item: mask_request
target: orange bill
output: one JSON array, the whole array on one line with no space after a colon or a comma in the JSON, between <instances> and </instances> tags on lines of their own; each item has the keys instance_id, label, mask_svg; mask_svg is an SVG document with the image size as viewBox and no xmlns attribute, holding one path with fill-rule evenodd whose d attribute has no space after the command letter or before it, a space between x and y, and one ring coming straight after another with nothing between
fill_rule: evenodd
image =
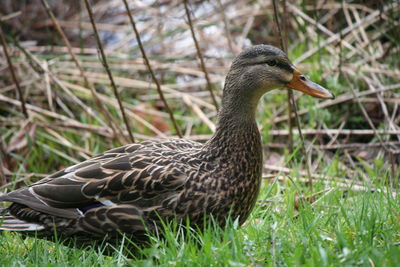
<instances>
[{"instance_id":1,"label":"orange bill","mask_svg":"<svg viewBox=\"0 0 400 267\"><path fill-rule=\"evenodd\" d=\"M295 69L293 73L293 77L291 81L284 86L287 87L287 88L300 91L306 94L310 95L314 97L328 99L333 99L335 96L329 91L323 87L311 81L303 75L297 70Z\"/></svg>"}]
</instances>

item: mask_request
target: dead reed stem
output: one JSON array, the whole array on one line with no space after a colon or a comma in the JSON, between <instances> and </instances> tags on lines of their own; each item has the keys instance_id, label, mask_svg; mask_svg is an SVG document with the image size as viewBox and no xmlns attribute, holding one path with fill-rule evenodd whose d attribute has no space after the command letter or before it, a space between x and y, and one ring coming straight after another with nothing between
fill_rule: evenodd
<instances>
[{"instance_id":1,"label":"dead reed stem","mask_svg":"<svg viewBox=\"0 0 400 267\"><path fill-rule=\"evenodd\" d=\"M199 57L201 67L204 73L205 78L207 83L207 88L210 93L213 102L218 112L219 107L214 94L207 70L202 53L195 34L193 24L190 13L187 0L184 0L184 5L189 26L191 33L192 38L194 42L196 48L198 59Z\"/></svg>"},{"instance_id":2,"label":"dead reed stem","mask_svg":"<svg viewBox=\"0 0 400 267\"><path fill-rule=\"evenodd\" d=\"M84 70L81 65L78 59L73 51L72 47L68 39L51 9L47 1L48 0L41 0L41 2L46 11L48 15L51 19L58 32L62 38L64 43L65 44L70 55L74 63L78 69L81 75L84 80L85 87L89 88L93 97L95 103L98 107L101 113L103 114L107 121L109 126L113 130L115 137L122 133L122 131L117 123L114 122L111 115L106 108L100 101L96 91L92 84L88 80Z\"/></svg>"},{"instance_id":3,"label":"dead reed stem","mask_svg":"<svg viewBox=\"0 0 400 267\"><path fill-rule=\"evenodd\" d=\"M23 47L19 45L19 43L14 39L15 46L19 48L29 60L28 59L28 63L35 72L40 76L43 72L50 77L52 81L64 91L77 105L81 107L81 109L89 115L98 120L102 124L104 125L104 122L102 122L90 107L88 107L74 94L61 82L59 78L41 64L39 60ZM114 133L114 137L122 143L124 142L123 135L115 135ZM65 111L73 118L73 114L67 110ZM58 102L62 107L62 102Z\"/></svg>"},{"instance_id":4,"label":"dead reed stem","mask_svg":"<svg viewBox=\"0 0 400 267\"><path fill-rule=\"evenodd\" d=\"M368 148L378 148L383 147L381 143L349 143L345 144L341 144L323 145L310 145L312 149L325 150L336 150L340 149L345 150L352 150ZM286 148L288 144L280 143L269 143L265 145L266 147L275 148ZM400 145L400 141L387 141L384 145L391 146L396 146Z\"/></svg>"},{"instance_id":5,"label":"dead reed stem","mask_svg":"<svg viewBox=\"0 0 400 267\"><path fill-rule=\"evenodd\" d=\"M182 138L182 134L180 129L175 119L172 111L169 106L167 101L165 98L163 93L159 82L155 75L155 74L148 59L145 51L141 41L140 35L138 31L134 20L130 11L129 6L126 0L123 0L128 16L136 37L141 53L153 80L153 81L156 85L157 91L161 100L162 101L167 112L168 113L173 124L176 132L179 137Z\"/></svg>"},{"instance_id":6,"label":"dead reed stem","mask_svg":"<svg viewBox=\"0 0 400 267\"><path fill-rule=\"evenodd\" d=\"M315 187L317 169L322 163L329 164L338 155L338 170L348 178L343 183L357 182L371 184L374 178L367 177L363 169L364 164L373 167L375 157L382 159L387 176L394 188L399 174L397 164L400 139L400 85L397 78L400 74L396 59L400 50L396 43L396 29L399 25L399 1L379 5L382 11L370 1L357 4L339 0L325 2L275 0L275 15L272 1L229 1L223 0L196 2L186 1L191 21L190 25L182 1L155 3L127 1L138 27L140 43L131 44L136 35L120 1L90 1L99 33L113 78L130 124L135 125L134 136L137 140L150 140L167 137L167 133L156 126L158 122L173 128L170 112L145 103L162 101L160 89L167 101L177 107L184 105L180 113L173 114L182 132L184 124L186 138L203 142L210 138L212 134L199 134L212 132L215 126L216 109L210 94L201 61L194 44L193 32L206 66L206 71L213 89L223 82L233 55L250 44L279 42L277 26L272 21L277 14L282 49L299 57L292 61L313 75L313 79L320 79L338 95L337 99L315 101L307 97L298 100L302 94L294 92L283 103L278 89L268 94L260 104L272 113L264 113L261 125L270 129L268 135L271 140L263 148L276 151L290 150L289 140L305 142L307 166L304 166L302 146L298 146L297 158L301 160L299 167L303 169L301 177L307 183L309 178L305 168L309 166ZM94 143L104 150L118 143L126 143L129 139L122 116L111 113L111 109L119 114L118 101L112 92L110 80L99 58L100 54L92 37L93 28L84 5L65 15L60 5L55 6L48 0L41 0L43 4L48 3L51 9L13 10L0 16L8 46L7 50L24 96L26 110L37 126L36 134L50 142L35 143L42 149L53 143L62 147L54 152L69 160L87 158ZM25 117L17 88L8 69L6 57L1 52L0 107L0 128L6 152ZM4 172L7 179L14 178L15 165L24 163L12 154L3 153ZM288 155L271 153L266 160L280 164ZM138 96L133 103L123 99L121 87ZM39 10L42 17L24 25L24 17ZM23 41L12 44L14 27ZM301 134L293 128L297 120L302 120ZM159 86L149 76L149 65L158 80ZM362 114L358 104L363 105L368 117ZM300 110L296 110L290 110L294 102ZM89 137L84 141L78 139L80 135ZM144 46L146 55L138 51ZM214 91L217 102L220 94ZM278 36L268 36L275 31ZM370 127L369 117L375 128ZM24 151L15 151L16 156ZM290 42L287 46L288 32Z\"/></svg>"},{"instance_id":7,"label":"dead reed stem","mask_svg":"<svg viewBox=\"0 0 400 267\"><path fill-rule=\"evenodd\" d=\"M9 69L14 83L17 90L17 94L20 100L21 106L22 111L26 119L29 119L29 116L27 110L25 106L25 101L21 87L14 71L14 69L12 61L8 52L7 44L2 28L2 23L0 23L0 40L2 44L5 57L6 57Z\"/></svg>"},{"instance_id":8,"label":"dead reed stem","mask_svg":"<svg viewBox=\"0 0 400 267\"><path fill-rule=\"evenodd\" d=\"M112 74L110 69L108 65L107 59L100 39L94 19L90 4L89 5L89 0L85 0L86 10L87 8L88 14L93 28L94 36L95 34L97 44L101 54L101 60L103 65L106 70L107 73L116 98L117 98L118 103L124 122L129 135L130 139L132 143L135 143L135 139L132 132L126 116L125 111L123 106Z\"/></svg>"},{"instance_id":9,"label":"dead reed stem","mask_svg":"<svg viewBox=\"0 0 400 267\"><path fill-rule=\"evenodd\" d=\"M374 124L368 114L363 105L356 96L356 94L352 86L348 86L350 87L351 91L356 99L357 99L357 103L361 110L366 120L372 129L380 144L382 145L383 149L389 153L392 176L390 176L394 179L396 172L396 164L394 160L394 155L396 155L400 154L400 149L394 149L386 145L384 141L381 136L377 134L377 130ZM349 78L345 75L344 76L345 78L349 84L350 84ZM393 181L389 181L389 184L394 184Z\"/></svg>"},{"instance_id":10,"label":"dead reed stem","mask_svg":"<svg viewBox=\"0 0 400 267\"><path fill-rule=\"evenodd\" d=\"M5 161L6 153L5 149L3 147L3 139L1 135L0 137L0 186L5 185L7 182L4 170L3 161Z\"/></svg>"},{"instance_id":11,"label":"dead reed stem","mask_svg":"<svg viewBox=\"0 0 400 267\"><path fill-rule=\"evenodd\" d=\"M234 43L232 39L232 35L231 35L229 27L229 23L226 16L223 4L222 4L221 0L217 0L219 11L222 17L222 19L224 24L224 28L227 39L227 42L229 47L232 54L236 54L238 52L235 46L235 49L234 47Z\"/></svg>"},{"instance_id":12,"label":"dead reed stem","mask_svg":"<svg viewBox=\"0 0 400 267\"><path fill-rule=\"evenodd\" d=\"M285 42L280 23L279 18L278 8L275 0L273 0L272 3L273 4L274 16L275 23L278 30L278 35L282 51L283 50L286 54L287 52L287 42ZM289 119L288 122L289 133L288 137L289 151L291 153L293 153L293 123L291 119ZM292 114L292 110L293 94L291 90L287 88L287 96L288 114ZM286 32L287 27L285 25L284 28ZM286 1L282 4L286 5ZM286 21L284 24L286 25Z\"/></svg>"},{"instance_id":13,"label":"dead reed stem","mask_svg":"<svg viewBox=\"0 0 400 267\"><path fill-rule=\"evenodd\" d=\"M292 110L294 111L301 142L301 150L304 156L304 161L309 179L309 186L312 193L313 189L313 181L312 181L310 168L308 160L308 155L307 151L305 147L305 140L301 130L301 126L299 117L297 113L297 108L295 100L294 100L292 91L289 89L287 89L288 95L288 110L289 114L292 114ZM278 30L281 47L286 54L287 52L287 44L284 40L284 37L280 26L280 22L279 18L278 9L276 2L276 0L273 0L274 17L276 25ZM291 119L288 120L289 126L289 145L290 153L293 153L293 128ZM286 1L284 1L283 4L284 5L283 10L286 11ZM283 14L283 16L287 17L287 14ZM286 26L286 21L284 23Z\"/></svg>"},{"instance_id":14,"label":"dead reed stem","mask_svg":"<svg viewBox=\"0 0 400 267\"><path fill-rule=\"evenodd\" d=\"M288 19L283 20L283 33L280 29L279 23L278 16L276 15L276 18L275 18L279 32L280 40L282 49L287 55L288 51L287 52L288 45ZM292 90L290 89L286 89L287 93L287 98L288 114L292 114L293 109L293 105L291 104L296 102L295 101ZM290 118L288 121L288 125L289 131L290 133L288 137L289 145L289 149L290 153L293 153L293 122ZM282 4L283 10L283 16L288 18L287 13L287 5L286 0L283 0ZM277 14L276 10L276 5L275 0L273 4L274 6L274 14L276 14ZM297 112L296 107L295 108L295 112ZM299 122L298 118L296 115L298 122ZM298 127L300 127L299 125L298 123ZM299 131L301 131L300 128Z\"/></svg>"}]
</instances>

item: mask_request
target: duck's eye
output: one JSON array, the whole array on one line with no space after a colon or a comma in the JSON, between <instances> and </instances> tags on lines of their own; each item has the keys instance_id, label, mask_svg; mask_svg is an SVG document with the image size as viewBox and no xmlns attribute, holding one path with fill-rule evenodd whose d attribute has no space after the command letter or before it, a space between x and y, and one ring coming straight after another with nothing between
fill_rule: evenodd
<instances>
[{"instance_id":1,"label":"duck's eye","mask_svg":"<svg viewBox=\"0 0 400 267\"><path fill-rule=\"evenodd\" d=\"M274 59L270 60L269 59L266 63L270 66L276 66L277 65L277 61Z\"/></svg>"}]
</instances>

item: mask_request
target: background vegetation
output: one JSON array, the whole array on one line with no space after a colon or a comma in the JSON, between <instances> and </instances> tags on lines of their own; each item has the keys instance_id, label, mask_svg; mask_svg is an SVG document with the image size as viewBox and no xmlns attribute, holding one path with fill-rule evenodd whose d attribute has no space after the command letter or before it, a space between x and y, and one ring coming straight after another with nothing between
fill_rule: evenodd
<instances>
[{"instance_id":1,"label":"background vegetation","mask_svg":"<svg viewBox=\"0 0 400 267\"><path fill-rule=\"evenodd\" d=\"M48 174L114 147L132 141L129 130L136 141L182 135L186 138L204 142L211 136L215 128L217 109L210 92L210 87L219 104L225 75L233 58L247 45L265 43L280 46L280 35L288 43L287 51L294 64L312 79L333 91L338 98L331 100L318 100L294 92L298 116L289 116L286 90L278 89L266 95L259 104L258 119L264 142L264 185L257 207L245 225L240 227L234 221L225 230L212 225L201 234L172 225L166 226L166 240L153 237L151 247L131 253L123 246L130 240L122 240L120 246L111 248L111 256L102 255L103 246L84 250L68 248L59 242L54 243L4 232L0 234L0 265L112 265L116 264L155 265L279 266L283 265L332 266L345 265L396 266L400 260L400 199L398 195L400 151L400 38L400 1L343 1L337 0L315 1L276 1L279 29L274 16L273 1L236 0L188 1L187 6L191 19L190 24L183 1L129 1L128 5L146 53L166 101L162 101L153 78L150 74L122 0L91 1L90 5L108 65L104 67L85 1L1 0L0 19L3 40L0 52L0 188L4 192L32 183ZM127 119L125 123L106 69L110 70ZM192 37L191 27L197 40L198 50ZM48 2L50 12L43 7ZM15 76L10 72L10 60Z\"/></svg>"}]
</instances>

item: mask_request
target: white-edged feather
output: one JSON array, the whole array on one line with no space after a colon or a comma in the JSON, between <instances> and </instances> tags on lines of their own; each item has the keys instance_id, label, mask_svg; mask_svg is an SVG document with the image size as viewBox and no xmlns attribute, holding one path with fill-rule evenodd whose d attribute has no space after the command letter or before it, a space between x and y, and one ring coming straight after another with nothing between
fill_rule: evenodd
<instances>
[{"instance_id":1,"label":"white-edged feather","mask_svg":"<svg viewBox=\"0 0 400 267\"><path fill-rule=\"evenodd\" d=\"M17 219L10 215L5 215L4 217L0 215L0 230L15 231L39 231L44 229L44 226L39 225L34 223L32 223Z\"/></svg>"}]
</instances>

